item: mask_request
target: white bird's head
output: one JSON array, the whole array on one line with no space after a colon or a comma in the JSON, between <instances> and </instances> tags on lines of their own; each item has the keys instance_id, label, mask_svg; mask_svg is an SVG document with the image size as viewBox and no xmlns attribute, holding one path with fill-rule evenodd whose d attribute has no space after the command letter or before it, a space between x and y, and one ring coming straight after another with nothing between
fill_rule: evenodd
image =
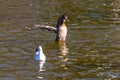
<instances>
[{"instance_id":1,"label":"white bird's head","mask_svg":"<svg viewBox=\"0 0 120 80\"><path fill-rule=\"evenodd\" d=\"M42 46L38 46L39 50L42 50Z\"/></svg>"},{"instance_id":2,"label":"white bird's head","mask_svg":"<svg viewBox=\"0 0 120 80\"><path fill-rule=\"evenodd\" d=\"M41 53L42 50L42 46L38 46L36 50L36 51L40 51Z\"/></svg>"},{"instance_id":3,"label":"white bird's head","mask_svg":"<svg viewBox=\"0 0 120 80\"><path fill-rule=\"evenodd\" d=\"M38 46L40 50L41 48L42 50L42 46Z\"/></svg>"}]
</instances>

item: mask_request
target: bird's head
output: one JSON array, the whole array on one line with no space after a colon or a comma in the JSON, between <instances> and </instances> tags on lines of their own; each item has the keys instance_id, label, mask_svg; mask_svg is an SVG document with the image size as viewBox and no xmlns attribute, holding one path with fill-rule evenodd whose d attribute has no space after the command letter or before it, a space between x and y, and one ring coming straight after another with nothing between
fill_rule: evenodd
<instances>
[{"instance_id":1,"label":"bird's head","mask_svg":"<svg viewBox=\"0 0 120 80\"><path fill-rule=\"evenodd\" d=\"M63 14L63 15L59 17L58 21L62 22L63 23L70 20L68 19L67 15Z\"/></svg>"},{"instance_id":2,"label":"bird's head","mask_svg":"<svg viewBox=\"0 0 120 80\"><path fill-rule=\"evenodd\" d=\"M36 49L36 51L42 51L42 46L38 46Z\"/></svg>"}]
</instances>

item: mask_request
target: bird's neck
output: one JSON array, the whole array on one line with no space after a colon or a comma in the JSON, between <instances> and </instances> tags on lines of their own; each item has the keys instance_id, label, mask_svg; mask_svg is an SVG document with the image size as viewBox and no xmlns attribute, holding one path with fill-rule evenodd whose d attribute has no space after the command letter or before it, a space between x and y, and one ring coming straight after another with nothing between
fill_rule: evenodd
<instances>
[{"instance_id":1,"label":"bird's neck","mask_svg":"<svg viewBox=\"0 0 120 80\"><path fill-rule=\"evenodd\" d=\"M43 54L43 50L41 49L40 53Z\"/></svg>"},{"instance_id":2,"label":"bird's neck","mask_svg":"<svg viewBox=\"0 0 120 80\"><path fill-rule=\"evenodd\" d=\"M66 26L65 23L62 23L61 26L64 26L62 27Z\"/></svg>"}]
</instances>

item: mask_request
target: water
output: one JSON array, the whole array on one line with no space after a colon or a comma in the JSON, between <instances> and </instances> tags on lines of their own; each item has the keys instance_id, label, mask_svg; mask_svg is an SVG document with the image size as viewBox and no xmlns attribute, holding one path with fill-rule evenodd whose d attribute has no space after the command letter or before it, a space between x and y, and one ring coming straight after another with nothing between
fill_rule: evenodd
<instances>
[{"instance_id":1,"label":"water","mask_svg":"<svg viewBox=\"0 0 120 80\"><path fill-rule=\"evenodd\" d=\"M114 1L106 0L107 1L102 0L98 1L94 0L85 0L67 1L63 1L49 0L45 1L39 0L11 0L13 1L5 0L0 0L0 56L1 54L0 61L0 80L111 80L115 79L118 80L120 77L120 39L120 28L119 21L119 17L118 12L112 12L112 9L118 9L119 6L113 6ZM56 25L57 19L62 13L67 13L70 20L67 24L68 28L68 34L66 43L57 43L54 41L55 37L55 33L37 28L34 27L35 24L44 24L54 26ZM45 56L46 55L47 59L42 71L39 72L39 68L40 62L34 60L34 56L35 50L38 45L42 45ZM113 18L116 19L114 22Z\"/></svg>"}]
</instances>

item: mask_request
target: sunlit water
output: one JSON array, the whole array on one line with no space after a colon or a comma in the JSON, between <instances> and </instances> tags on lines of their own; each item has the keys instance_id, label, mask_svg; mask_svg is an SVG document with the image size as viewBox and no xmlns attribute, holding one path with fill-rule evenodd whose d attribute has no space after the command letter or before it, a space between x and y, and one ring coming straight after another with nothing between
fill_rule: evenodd
<instances>
[{"instance_id":1,"label":"sunlit water","mask_svg":"<svg viewBox=\"0 0 120 80\"><path fill-rule=\"evenodd\" d=\"M0 3L0 56L1 54L0 61L0 80L111 80L115 79L118 80L120 77L120 28L119 24L117 25L111 21L106 21L111 15L107 16L107 12L103 10L109 10L110 7L106 4L110 3L109 1L99 0L101 1L89 0L76 0L75 2L65 1L60 2L54 1L24 0L14 0L10 1L6 0L1 0ZM67 23L68 27L68 34L66 43L57 43L53 40L55 40L55 33L51 31L42 30L33 26L36 24L43 24L55 26L57 18L63 13L67 11L70 19ZM43 47L43 51L46 56L46 61L41 70L40 69L41 62L34 60L34 56L35 50L38 45L40 45ZM61 11L63 6L67 10L65 11ZM61 7L60 9L60 4L65 4Z\"/></svg>"}]
</instances>

